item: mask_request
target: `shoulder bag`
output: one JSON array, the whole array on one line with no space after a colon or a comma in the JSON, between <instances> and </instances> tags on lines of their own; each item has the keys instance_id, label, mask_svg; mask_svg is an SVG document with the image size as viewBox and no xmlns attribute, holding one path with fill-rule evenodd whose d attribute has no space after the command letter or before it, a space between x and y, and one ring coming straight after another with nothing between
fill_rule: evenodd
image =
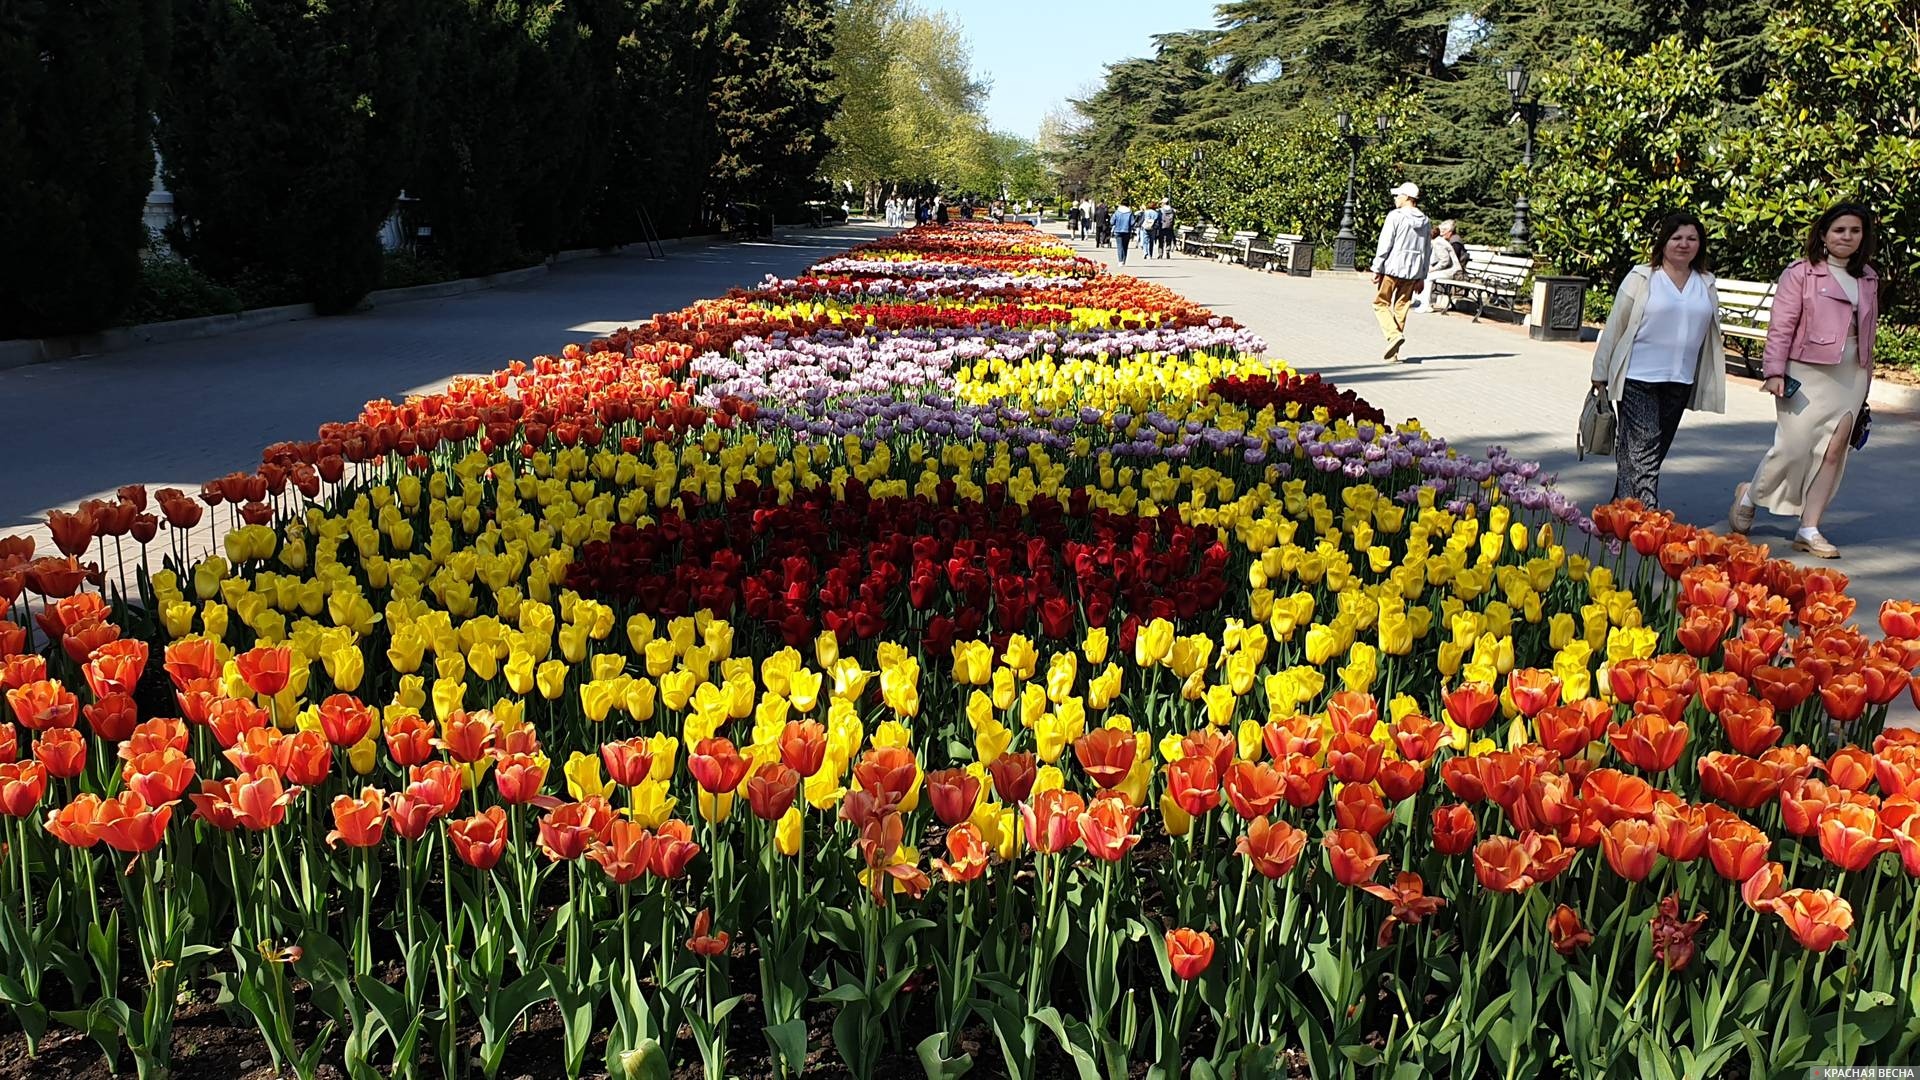
<instances>
[{"instance_id":1,"label":"shoulder bag","mask_svg":"<svg viewBox=\"0 0 1920 1080\"><path fill-rule=\"evenodd\" d=\"M1605 389L1596 386L1591 388L1583 406L1576 434L1576 453L1580 460L1590 453L1601 456L1612 454L1615 450L1616 420L1614 409Z\"/></svg>"}]
</instances>

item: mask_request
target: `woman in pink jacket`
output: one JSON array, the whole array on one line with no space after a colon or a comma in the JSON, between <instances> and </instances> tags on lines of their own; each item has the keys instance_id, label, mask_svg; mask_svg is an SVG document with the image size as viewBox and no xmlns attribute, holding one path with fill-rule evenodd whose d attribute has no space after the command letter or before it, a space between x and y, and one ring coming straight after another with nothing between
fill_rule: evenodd
<instances>
[{"instance_id":1,"label":"woman in pink jacket","mask_svg":"<svg viewBox=\"0 0 1920 1080\"><path fill-rule=\"evenodd\" d=\"M1750 482L1739 484L1730 514L1732 531L1743 534L1751 529L1757 507L1801 519L1793 547L1821 558L1839 558L1839 550L1822 535L1818 526L1843 474L1855 423L1861 413L1871 381L1873 343L1878 310L1878 276L1872 264L1878 241L1872 211L1856 204L1840 204L1823 213L1810 229L1804 258L1787 267L1776 288L1764 354L1764 390L1776 397L1777 437Z\"/></svg>"}]
</instances>

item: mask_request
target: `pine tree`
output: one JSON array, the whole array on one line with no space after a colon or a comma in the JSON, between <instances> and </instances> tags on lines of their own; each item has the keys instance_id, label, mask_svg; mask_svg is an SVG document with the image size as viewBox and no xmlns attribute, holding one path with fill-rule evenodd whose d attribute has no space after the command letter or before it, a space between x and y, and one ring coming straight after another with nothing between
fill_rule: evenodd
<instances>
[{"instance_id":1,"label":"pine tree","mask_svg":"<svg viewBox=\"0 0 1920 1080\"><path fill-rule=\"evenodd\" d=\"M831 0L730 0L719 40L719 71L709 98L716 137L716 153L709 175L713 196L778 205L798 201L830 147L825 128L837 105L829 64L833 40L833 8Z\"/></svg>"}]
</instances>

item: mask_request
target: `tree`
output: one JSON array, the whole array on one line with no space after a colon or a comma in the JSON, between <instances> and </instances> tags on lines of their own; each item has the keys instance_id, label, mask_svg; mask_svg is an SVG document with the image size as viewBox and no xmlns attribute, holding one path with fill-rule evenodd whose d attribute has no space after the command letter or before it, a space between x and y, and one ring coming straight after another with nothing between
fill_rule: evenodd
<instances>
[{"instance_id":1,"label":"tree","mask_svg":"<svg viewBox=\"0 0 1920 1080\"><path fill-rule=\"evenodd\" d=\"M165 61L167 0L75 0L13 7L0 21L0 337L31 336L93 328L106 323L130 301L139 280L140 253L147 240L141 214L153 173L152 136L153 74Z\"/></svg>"},{"instance_id":2,"label":"tree","mask_svg":"<svg viewBox=\"0 0 1920 1080\"><path fill-rule=\"evenodd\" d=\"M718 151L708 176L714 197L778 203L796 201L831 147L825 128L838 105L828 64L832 48L833 0L730 0L719 37L719 70L708 97Z\"/></svg>"},{"instance_id":3,"label":"tree","mask_svg":"<svg viewBox=\"0 0 1920 1080\"><path fill-rule=\"evenodd\" d=\"M419 93L418 69L426 22L424 0L258 0L245 6L209 0L178 0L174 8L172 65L162 100L159 138L179 216L170 239L203 271L225 282L250 282L255 293L312 301L323 311L347 310L378 282L382 262L377 233L405 179Z\"/></svg>"}]
</instances>

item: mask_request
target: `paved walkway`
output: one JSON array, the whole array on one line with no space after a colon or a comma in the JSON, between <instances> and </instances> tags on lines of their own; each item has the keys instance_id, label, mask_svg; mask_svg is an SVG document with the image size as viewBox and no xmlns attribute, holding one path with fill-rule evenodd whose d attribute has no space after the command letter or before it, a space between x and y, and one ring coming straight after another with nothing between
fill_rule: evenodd
<instances>
[{"instance_id":1,"label":"paved walkway","mask_svg":"<svg viewBox=\"0 0 1920 1080\"><path fill-rule=\"evenodd\" d=\"M529 358L737 287L753 285L768 273L791 276L824 256L887 231L858 224L794 234L774 240L670 249L665 260L649 260L632 248L610 256L566 262L528 282L441 299L398 304L347 316L281 324L210 339L156 345L107 355L0 371L0 425L18 463L0 474L0 535L42 522L45 512L137 482L197 490L201 483L226 473L259 465L259 451L274 441L311 438L323 422L352 419L366 400L438 389L457 374L491 372L514 358Z\"/></svg>"},{"instance_id":2,"label":"paved walkway","mask_svg":"<svg viewBox=\"0 0 1920 1080\"><path fill-rule=\"evenodd\" d=\"M1362 394L1394 421L1413 416L1466 451L1500 445L1557 473L1559 489L1589 506L1610 498L1616 470L1612 458L1577 460L1572 434L1587 390L1593 344L1533 342L1522 325L1471 321L1468 314L1413 315L1402 365L1382 361L1383 338L1373 315L1371 277L1320 272L1309 278L1295 278L1184 256L1146 261L1130 250L1126 273L1166 285L1262 334L1274 355ZM1854 455L1838 497L1822 529L1845 553L1836 566L1851 577L1862 623L1877 635L1877 610L1885 597L1920 599L1920 416L1878 407L1868 448ZM1775 432L1773 405L1755 380L1729 375L1726 414L1688 414L1662 473L1662 502L1686 522L1724 529L1733 486L1750 475ZM1806 564L1818 561L1790 550L1795 521L1762 513L1752 535L1778 553ZM1111 251L1076 242L1079 252L1115 266ZM1905 695L1900 710L1920 723Z\"/></svg>"}]
</instances>

